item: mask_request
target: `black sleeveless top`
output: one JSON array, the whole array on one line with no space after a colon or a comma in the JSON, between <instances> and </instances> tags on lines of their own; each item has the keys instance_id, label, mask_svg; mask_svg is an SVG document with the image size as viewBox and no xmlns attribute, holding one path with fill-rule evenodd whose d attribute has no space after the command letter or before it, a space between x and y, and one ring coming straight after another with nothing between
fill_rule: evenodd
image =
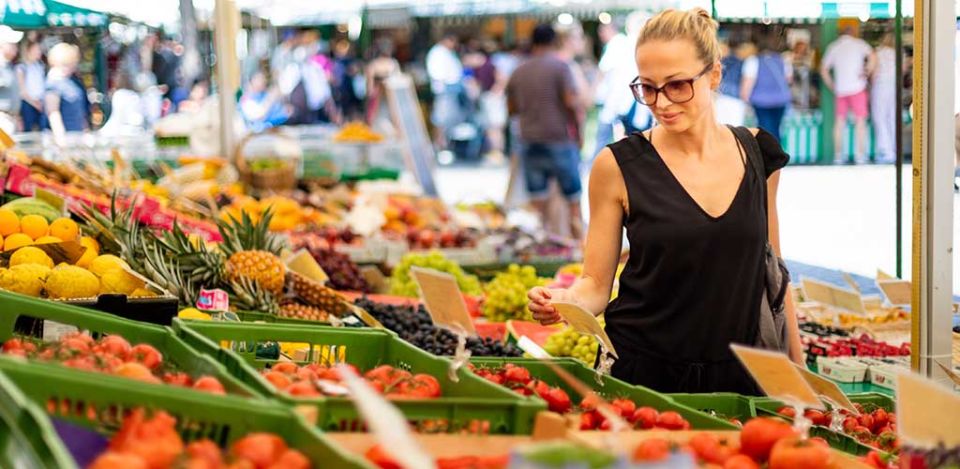
<instances>
[{"instance_id":1,"label":"black sleeveless top","mask_svg":"<svg viewBox=\"0 0 960 469\"><path fill-rule=\"evenodd\" d=\"M756 335L763 279L763 257L765 241L763 183L748 166L743 142L739 142L744 168L744 177L729 209L717 218L705 212L674 176L651 143L641 134L635 133L609 146L620 168L628 194L629 212L624 219L631 254L619 279L619 295L606 309L606 330L620 357L611 371L615 377L664 392L706 392L727 391L756 395L756 387L729 349L729 343L753 344ZM767 176L785 166L788 158L774 136L761 129L756 137L762 152Z\"/></svg>"}]
</instances>

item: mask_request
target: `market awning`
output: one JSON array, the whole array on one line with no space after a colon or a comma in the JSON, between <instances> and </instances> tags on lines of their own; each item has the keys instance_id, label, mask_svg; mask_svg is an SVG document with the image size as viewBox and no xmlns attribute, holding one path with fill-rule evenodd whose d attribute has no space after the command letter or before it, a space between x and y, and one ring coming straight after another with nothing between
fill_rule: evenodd
<instances>
[{"instance_id":1,"label":"market awning","mask_svg":"<svg viewBox=\"0 0 960 469\"><path fill-rule=\"evenodd\" d=\"M106 27L109 18L105 13L69 5L51 0L0 0L4 7L0 11L0 23L12 28L27 29L33 29L49 27Z\"/></svg>"}]
</instances>

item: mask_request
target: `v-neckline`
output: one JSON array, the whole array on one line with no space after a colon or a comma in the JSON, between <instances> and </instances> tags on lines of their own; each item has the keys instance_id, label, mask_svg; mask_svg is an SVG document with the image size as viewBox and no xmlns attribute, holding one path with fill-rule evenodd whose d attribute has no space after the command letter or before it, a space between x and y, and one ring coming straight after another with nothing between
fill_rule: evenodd
<instances>
[{"instance_id":1,"label":"v-neckline","mask_svg":"<svg viewBox=\"0 0 960 469\"><path fill-rule=\"evenodd\" d=\"M693 196L676 176L662 157L652 142L652 130L650 130L650 140L641 133L645 142L650 146L657 160L688 201L697 208L699 212L711 221L720 221L731 211L743 191L746 184L748 170L746 161L744 161L743 168L743 173L736 192L724 211L720 214L715 216L709 213ZM747 159L739 139L733 131L731 130L743 160Z\"/></svg>"}]
</instances>

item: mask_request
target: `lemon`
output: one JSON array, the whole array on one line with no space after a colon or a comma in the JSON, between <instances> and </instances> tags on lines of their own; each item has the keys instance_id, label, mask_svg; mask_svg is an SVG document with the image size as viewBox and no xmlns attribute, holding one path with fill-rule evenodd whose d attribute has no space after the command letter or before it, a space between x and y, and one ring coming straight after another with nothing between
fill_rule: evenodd
<instances>
[{"instance_id":1,"label":"lemon","mask_svg":"<svg viewBox=\"0 0 960 469\"><path fill-rule=\"evenodd\" d=\"M153 297L157 296L157 294L145 287L143 288L139 288L133 291L129 296L135 298Z\"/></svg>"},{"instance_id":2,"label":"lemon","mask_svg":"<svg viewBox=\"0 0 960 469\"><path fill-rule=\"evenodd\" d=\"M31 246L23 247L14 252L10 259L9 264L11 267L23 264L36 264L44 266L50 269L54 267L53 261L42 249Z\"/></svg>"},{"instance_id":3,"label":"lemon","mask_svg":"<svg viewBox=\"0 0 960 469\"><path fill-rule=\"evenodd\" d=\"M4 241L4 251L8 251L33 244L33 240L28 235L20 233L15 233L6 237Z\"/></svg>"},{"instance_id":4,"label":"lemon","mask_svg":"<svg viewBox=\"0 0 960 469\"><path fill-rule=\"evenodd\" d=\"M45 286L48 296L54 299L91 298L98 296L100 288L100 282L96 275L85 269L79 267L67 265L60 265L51 271L47 279Z\"/></svg>"},{"instance_id":5,"label":"lemon","mask_svg":"<svg viewBox=\"0 0 960 469\"><path fill-rule=\"evenodd\" d=\"M57 237L47 235L49 236L43 236L35 240L34 244L51 244L60 243L64 241Z\"/></svg>"},{"instance_id":6,"label":"lemon","mask_svg":"<svg viewBox=\"0 0 960 469\"><path fill-rule=\"evenodd\" d=\"M82 256L76 261L76 265L80 267L88 268L95 258L96 259L99 255L99 244L92 238L88 237L84 237L79 240L81 246L86 248Z\"/></svg>"},{"instance_id":7,"label":"lemon","mask_svg":"<svg viewBox=\"0 0 960 469\"><path fill-rule=\"evenodd\" d=\"M103 272L100 276L100 294L117 294L130 295L135 291L145 286L144 282L120 268L113 268Z\"/></svg>"},{"instance_id":8,"label":"lemon","mask_svg":"<svg viewBox=\"0 0 960 469\"><path fill-rule=\"evenodd\" d=\"M203 320L208 321L212 319L210 315L202 312L194 308L187 308L182 310L178 313L178 317L182 319Z\"/></svg>"},{"instance_id":9,"label":"lemon","mask_svg":"<svg viewBox=\"0 0 960 469\"><path fill-rule=\"evenodd\" d=\"M109 270L118 268L123 269L129 268L128 264L121 259L113 255L101 255L92 260L89 266L89 270L97 276L99 277Z\"/></svg>"},{"instance_id":10,"label":"lemon","mask_svg":"<svg viewBox=\"0 0 960 469\"><path fill-rule=\"evenodd\" d=\"M49 268L38 264L20 264L7 269L0 270L0 288L10 291L34 297L39 297L44 287L45 281L48 277L51 271Z\"/></svg>"}]
</instances>

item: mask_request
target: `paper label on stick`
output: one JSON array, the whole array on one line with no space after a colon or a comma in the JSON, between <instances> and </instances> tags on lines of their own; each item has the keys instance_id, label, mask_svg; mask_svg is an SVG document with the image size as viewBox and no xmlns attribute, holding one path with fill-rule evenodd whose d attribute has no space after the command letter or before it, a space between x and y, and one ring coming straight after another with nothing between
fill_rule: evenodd
<instances>
[{"instance_id":1,"label":"paper label on stick","mask_svg":"<svg viewBox=\"0 0 960 469\"><path fill-rule=\"evenodd\" d=\"M413 267L411 273L419 287L424 304L435 324L456 331L460 330L471 336L476 336L475 328L467 310L466 305L455 278L451 275L433 270Z\"/></svg>"},{"instance_id":2,"label":"paper label on stick","mask_svg":"<svg viewBox=\"0 0 960 469\"><path fill-rule=\"evenodd\" d=\"M521 350L535 358L542 359L548 359L552 356L536 343L524 335L518 340L517 345Z\"/></svg>"},{"instance_id":3,"label":"paper label on stick","mask_svg":"<svg viewBox=\"0 0 960 469\"><path fill-rule=\"evenodd\" d=\"M36 244L31 246L38 248L44 251L53 261L56 266L62 263L75 264L82 256L85 252L87 248L76 241L65 241L58 243Z\"/></svg>"},{"instance_id":4,"label":"paper label on stick","mask_svg":"<svg viewBox=\"0 0 960 469\"><path fill-rule=\"evenodd\" d=\"M10 135L1 129L0 130L0 149L6 150L15 147L15 142Z\"/></svg>"},{"instance_id":5,"label":"paper label on stick","mask_svg":"<svg viewBox=\"0 0 960 469\"><path fill-rule=\"evenodd\" d=\"M66 200L61 196L50 191L37 187L34 192L34 197L49 204L62 213L65 213L67 206Z\"/></svg>"},{"instance_id":6,"label":"paper label on stick","mask_svg":"<svg viewBox=\"0 0 960 469\"><path fill-rule=\"evenodd\" d=\"M804 298L809 301L814 301L846 311L859 314L865 314L866 312L861 295L855 291L845 289L826 283L804 278L802 283Z\"/></svg>"},{"instance_id":7,"label":"paper label on stick","mask_svg":"<svg viewBox=\"0 0 960 469\"><path fill-rule=\"evenodd\" d=\"M292 271L300 274L309 279L316 281L322 285L326 285L329 278L326 272L320 266L312 255L306 249L302 249L286 258L286 265Z\"/></svg>"},{"instance_id":8,"label":"paper label on stick","mask_svg":"<svg viewBox=\"0 0 960 469\"><path fill-rule=\"evenodd\" d=\"M890 304L895 306L910 305L912 302L912 284L910 281L894 279L888 280L877 280L877 285L887 299Z\"/></svg>"},{"instance_id":9,"label":"paper label on stick","mask_svg":"<svg viewBox=\"0 0 960 469\"><path fill-rule=\"evenodd\" d=\"M596 337L601 343L605 350L611 353L614 357L619 358L619 357L611 341L595 316L581 307L575 304L558 302L553 304L562 318L578 332Z\"/></svg>"},{"instance_id":10,"label":"paper label on stick","mask_svg":"<svg viewBox=\"0 0 960 469\"><path fill-rule=\"evenodd\" d=\"M907 444L924 448L932 448L941 443L948 448L960 447L960 395L934 382L913 373L902 373L897 375L897 428L900 438Z\"/></svg>"},{"instance_id":11,"label":"paper label on stick","mask_svg":"<svg viewBox=\"0 0 960 469\"><path fill-rule=\"evenodd\" d=\"M804 378L817 394L831 401L835 405L837 405L855 414L859 414L854 405L836 383L817 374L812 372L800 365L794 364Z\"/></svg>"},{"instance_id":12,"label":"paper label on stick","mask_svg":"<svg viewBox=\"0 0 960 469\"><path fill-rule=\"evenodd\" d=\"M877 269L876 278L878 280L893 280L896 278L895 277L887 273L881 269Z\"/></svg>"},{"instance_id":13,"label":"paper label on stick","mask_svg":"<svg viewBox=\"0 0 960 469\"><path fill-rule=\"evenodd\" d=\"M784 402L788 404L801 404L808 408L824 410L824 406L811 386L793 363L785 354L732 344L731 348L764 392L770 397Z\"/></svg>"}]
</instances>

